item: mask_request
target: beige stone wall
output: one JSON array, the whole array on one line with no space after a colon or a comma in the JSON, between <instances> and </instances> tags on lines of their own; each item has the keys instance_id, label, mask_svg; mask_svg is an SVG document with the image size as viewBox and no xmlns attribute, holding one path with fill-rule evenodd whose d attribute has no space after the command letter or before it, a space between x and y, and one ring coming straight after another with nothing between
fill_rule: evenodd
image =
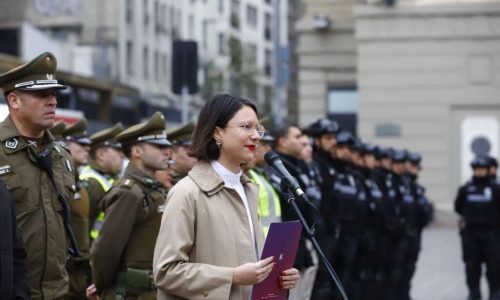
<instances>
[{"instance_id":1,"label":"beige stone wall","mask_svg":"<svg viewBox=\"0 0 500 300\"><path fill-rule=\"evenodd\" d=\"M329 86L348 85L355 85L356 79L356 46L354 36L353 0L303 0L304 13L301 19L297 22L296 27L298 35L298 42L297 51L299 67L298 78L298 119L301 126L308 124L316 118L326 116L326 102ZM325 15L332 21L328 30L318 30L314 28L314 17L319 14Z\"/></svg>"},{"instance_id":2,"label":"beige stone wall","mask_svg":"<svg viewBox=\"0 0 500 300\"><path fill-rule=\"evenodd\" d=\"M424 155L422 181L427 188L429 196L442 210L451 211L457 187L461 183L459 162L461 158L460 137L460 122L464 117L485 114L500 119L500 3L470 4L456 3L443 5L427 4L421 5L417 2L406 2L393 8L362 6L356 7L356 38L357 42L359 103L358 132L362 138L380 144L417 150ZM375 135L375 127L382 123L393 123L401 127L401 137L383 138Z\"/></svg>"}]
</instances>

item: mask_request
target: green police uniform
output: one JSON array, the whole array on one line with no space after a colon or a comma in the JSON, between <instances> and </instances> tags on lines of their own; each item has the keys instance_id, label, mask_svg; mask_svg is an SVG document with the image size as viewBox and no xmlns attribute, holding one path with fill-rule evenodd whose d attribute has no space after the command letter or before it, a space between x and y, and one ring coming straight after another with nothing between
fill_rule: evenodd
<instances>
[{"instance_id":1,"label":"green police uniform","mask_svg":"<svg viewBox=\"0 0 500 300\"><path fill-rule=\"evenodd\" d=\"M75 169L69 154L65 149L54 143L54 136L46 129L43 138L38 140L22 137L15 125L10 115L0 125L0 176L5 181L12 196L15 201L17 222L26 247L27 257L28 282L31 299L55 299L60 298L68 291L68 276L65 268L69 245L67 237L72 235L71 230L65 228L63 216L75 192ZM44 53L33 60L0 76L0 86L6 94L15 89L25 91L33 91L47 89L58 89L65 88L55 80L55 72L57 63L55 57L49 53ZM42 166L37 158L41 151L52 159L52 181L47 171L42 170ZM59 193L64 197L58 198Z\"/></svg>"},{"instance_id":2,"label":"green police uniform","mask_svg":"<svg viewBox=\"0 0 500 300\"><path fill-rule=\"evenodd\" d=\"M87 182L88 186L87 190L89 195L90 205L89 223L91 228L90 233L91 240L95 240L102 225L104 218L104 214L101 201L106 193L112 186L118 174L111 174L107 172L102 168L91 158L88 165L82 168L80 174L80 180L83 180ZM116 141L115 137L124 130L122 123L118 123L114 126L97 132L90 136L90 139L92 143L91 148L94 152L97 148L106 147L112 147L117 149L121 149L121 144Z\"/></svg>"},{"instance_id":3,"label":"green police uniform","mask_svg":"<svg viewBox=\"0 0 500 300\"><path fill-rule=\"evenodd\" d=\"M126 170L123 178L119 179L103 199L105 218L98 237L93 244L91 250L91 256L94 282L103 299L113 299L122 297L128 299L156 299L156 292L152 280L152 263L155 244L161 221L166 196L166 192L159 181L140 169L131 161ZM144 142L165 146L171 145L164 134L165 122L162 114L156 113L148 122L132 126L117 136L117 140L125 147Z\"/></svg>"},{"instance_id":4,"label":"green police uniform","mask_svg":"<svg viewBox=\"0 0 500 300\"><path fill-rule=\"evenodd\" d=\"M194 131L195 127L195 122L190 122L182 126L176 127L171 129L166 132L169 140L173 143L172 144L175 152L175 147L188 147L191 145L192 135ZM174 185L186 176L188 174L181 174L175 171L172 176L172 185Z\"/></svg>"},{"instance_id":5,"label":"green police uniform","mask_svg":"<svg viewBox=\"0 0 500 300\"><path fill-rule=\"evenodd\" d=\"M86 300L86 289L90 282L91 275L89 263L90 240L88 233L90 229L89 220L89 210L90 204L87 189L88 183L78 179L78 173L75 179L77 182L77 190L70 211L70 223L79 248L81 252L81 257L75 258L69 258L67 265L69 277L69 289L68 294L63 298L68 299L77 299ZM87 120L83 117L74 124L67 126L62 135L63 142L74 142L83 145L90 145L90 140L87 136Z\"/></svg>"}]
</instances>

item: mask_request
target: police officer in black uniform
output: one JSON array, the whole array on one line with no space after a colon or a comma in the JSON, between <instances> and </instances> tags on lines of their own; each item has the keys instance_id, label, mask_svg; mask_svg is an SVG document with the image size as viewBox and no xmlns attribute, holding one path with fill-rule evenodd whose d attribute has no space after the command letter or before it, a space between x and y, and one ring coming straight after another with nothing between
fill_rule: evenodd
<instances>
[{"instance_id":1,"label":"police officer in black uniform","mask_svg":"<svg viewBox=\"0 0 500 300\"><path fill-rule=\"evenodd\" d=\"M299 167L299 162L302 146L300 139L302 132L298 127L290 124L285 124L283 127L273 129L270 134L275 137L275 151L279 156L285 167L298 182L302 189L306 191L307 187L307 183L302 180L308 176ZM274 169L265 167L265 171L271 183L276 190L280 192L280 199L282 214L282 221L299 220L295 212L288 202L290 195L281 190L281 179ZM299 270L303 270L313 264L311 256L305 245L306 237L304 233L299 246L295 266ZM297 204L309 225L313 224L315 218L314 211L307 202L295 198Z\"/></svg>"},{"instance_id":2,"label":"police officer in black uniform","mask_svg":"<svg viewBox=\"0 0 500 300\"><path fill-rule=\"evenodd\" d=\"M309 126L307 130L308 134L313 138L313 159L318 167L319 172L322 179L320 186L322 196L320 208L321 219L323 223L324 235L318 241L327 259L331 262L334 244L336 237L336 225L334 213L334 209L333 183L335 179L336 171L335 172L333 157L337 143L336 134L340 131L340 127L335 121L327 119L318 119ZM331 299L336 289L332 287L332 282L326 269L322 264L320 264L316 278L312 296L312 299Z\"/></svg>"},{"instance_id":3,"label":"police officer in black uniform","mask_svg":"<svg viewBox=\"0 0 500 300\"><path fill-rule=\"evenodd\" d=\"M363 144L361 151L361 156L363 160L363 167L361 171L364 176L364 186L366 193L368 210L365 222L365 226L360 243L360 274L361 294L360 299L383 299L384 261L382 260L384 253L380 251L382 249L381 236L383 223L382 204L384 194L376 170L377 161L376 163L375 153L379 150L374 144Z\"/></svg>"},{"instance_id":4,"label":"police officer in black uniform","mask_svg":"<svg viewBox=\"0 0 500 300\"><path fill-rule=\"evenodd\" d=\"M354 176L351 161L351 151L350 147L355 141L350 132L342 131L337 134L337 144L335 157L333 160L336 173L333 185L334 212L339 232L333 252L333 258L332 262L333 266L337 271L348 295L355 293L354 279L355 263L358 250L359 235L362 230L362 219L363 203L360 198L360 192L359 187Z\"/></svg>"},{"instance_id":5,"label":"police officer in black uniform","mask_svg":"<svg viewBox=\"0 0 500 300\"><path fill-rule=\"evenodd\" d=\"M468 300L477 300L481 299L480 288L480 279L482 271L482 262L484 258L487 269L495 273L500 270L500 193L498 185L494 184L488 174L489 163L487 157L477 157L470 163L473 170L473 176L471 180L459 188L455 203L455 210L461 217L461 227L460 231L462 243L463 255L466 273L466 280L469 291ZM490 290L490 299L495 300L500 299L500 291L496 291Z\"/></svg>"}]
</instances>

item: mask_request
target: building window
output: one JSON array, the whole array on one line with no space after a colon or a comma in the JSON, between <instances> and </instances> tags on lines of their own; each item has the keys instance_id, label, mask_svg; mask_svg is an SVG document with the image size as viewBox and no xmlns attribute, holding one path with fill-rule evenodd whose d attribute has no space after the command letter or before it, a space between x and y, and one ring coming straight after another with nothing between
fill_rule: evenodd
<instances>
[{"instance_id":1,"label":"building window","mask_svg":"<svg viewBox=\"0 0 500 300\"><path fill-rule=\"evenodd\" d=\"M132 0L127 0L126 3L126 22L129 24L133 22L133 5L134 1Z\"/></svg>"},{"instance_id":2,"label":"building window","mask_svg":"<svg viewBox=\"0 0 500 300\"><path fill-rule=\"evenodd\" d=\"M133 65L134 67L133 50L133 46L131 41L127 41L126 46L126 56L127 60L126 64L127 68L127 73L129 76L133 76L134 74L134 70Z\"/></svg>"},{"instance_id":3,"label":"building window","mask_svg":"<svg viewBox=\"0 0 500 300\"><path fill-rule=\"evenodd\" d=\"M159 79L159 62L160 64L159 58L159 54L157 50L155 50L154 59L154 73L155 79L158 83Z\"/></svg>"},{"instance_id":4,"label":"building window","mask_svg":"<svg viewBox=\"0 0 500 300\"><path fill-rule=\"evenodd\" d=\"M149 24L149 19L148 4L148 0L144 0L143 4L144 20L144 26L146 30Z\"/></svg>"},{"instance_id":5,"label":"building window","mask_svg":"<svg viewBox=\"0 0 500 300\"><path fill-rule=\"evenodd\" d=\"M272 54L271 50L267 49L265 51L265 58L264 73L265 75L270 77L272 74Z\"/></svg>"},{"instance_id":6,"label":"building window","mask_svg":"<svg viewBox=\"0 0 500 300\"><path fill-rule=\"evenodd\" d=\"M167 31L167 6L168 5L164 4L162 5L161 6L161 12L160 16L161 32L165 34Z\"/></svg>"},{"instance_id":7,"label":"building window","mask_svg":"<svg viewBox=\"0 0 500 300\"><path fill-rule=\"evenodd\" d=\"M158 34L161 30L160 22L160 18L161 10L160 10L158 1L155 1L154 4L154 27L155 33L157 33Z\"/></svg>"},{"instance_id":8,"label":"building window","mask_svg":"<svg viewBox=\"0 0 500 300\"><path fill-rule=\"evenodd\" d=\"M342 128L354 134L356 133L356 127L358 106L357 95L358 97L357 89L352 86L346 86L342 87L332 87L328 90L327 101L327 106L328 116L336 120Z\"/></svg>"},{"instance_id":9,"label":"building window","mask_svg":"<svg viewBox=\"0 0 500 300\"><path fill-rule=\"evenodd\" d=\"M188 18L189 20L188 27L189 25L188 32L188 38L193 39L194 39L194 27L195 23L194 21L194 17L191 13Z\"/></svg>"},{"instance_id":10,"label":"building window","mask_svg":"<svg viewBox=\"0 0 500 300\"><path fill-rule=\"evenodd\" d=\"M171 35L174 40L180 38L181 26L181 20L182 22L181 13L183 12L179 11L176 11L176 10L172 8L171 11Z\"/></svg>"},{"instance_id":11,"label":"building window","mask_svg":"<svg viewBox=\"0 0 500 300\"><path fill-rule=\"evenodd\" d=\"M218 51L219 55L224 55L225 53L225 37L223 33L219 33L218 36Z\"/></svg>"},{"instance_id":12,"label":"building window","mask_svg":"<svg viewBox=\"0 0 500 300\"><path fill-rule=\"evenodd\" d=\"M246 13L247 23L249 26L255 28L257 25L257 8L251 5L247 5Z\"/></svg>"},{"instance_id":13,"label":"building window","mask_svg":"<svg viewBox=\"0 0 500 300\"><path fill-rule=\"evenodd\" d=\"M149 63L149 51L147 47L144 47L143 52L143 75L146 80L149 76L149 67L148 69Z\"/></svg>"},{"instance_id":14,"label":"building window","mask_svg":"<svg viewBox=\"0 0 500 300\"><path fill-rule=\"evenodd\" d=\"M231 9L230 22L232 27L236 29L239 29L240 25L240 1L238 0L232 0L231 3Z\"/></svg>"},{"instance_id":15,"label":"building window","mask_svg":"<svg viewBox=\"0 0 500 300\"><path fill-rule=\"evenodd\" d=\"M169 63L167 54L163 54L162 57L163 57L162 62L163 77L167 83L169 76L167 75L169 75L168 71L169 71L168 63Z\"/></svg>"},{"instance_id":16,"label":"building window","mask_svg":"<svg viewBox=\"0 0 500 300\"><path fill-rule=\"evenodd\" d=\"M218 10L221 15L224 14L224 4L225 0L218 0Z\"/></svg>"},{"instance_id":17,"label":"building window","mask_svg":"<svg viewBox=\"0 0 500 300\"><path fill-rule=\"evenodd\" d=\"M267 13L265 15L264 34L265 40L270 41L271 41L272 37L272 18L271 14Z\"/></svg>"},{"instance_id":18,"label":"building window","mask_svg":"<svg viewBox=\"0 0 500 300\"><path fill-rule=\"evenodd\" d=\"M245 58L248 64L256 64L257 62L257 57L258 53L257 52L257 47L256 45L251 43L247 43L246 45L245 52Z\"/></svg>"}]
</instances>

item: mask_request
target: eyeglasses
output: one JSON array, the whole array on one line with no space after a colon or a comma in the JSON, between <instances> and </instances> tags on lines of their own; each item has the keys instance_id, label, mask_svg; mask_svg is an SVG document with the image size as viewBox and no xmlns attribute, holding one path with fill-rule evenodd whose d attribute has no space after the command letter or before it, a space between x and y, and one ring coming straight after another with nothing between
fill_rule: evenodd
<instances>
[{"instance_id":1,"label":"eyeglasses","mask_svg":"<svg viewBox=\"0 0 500 300\"><path fill-rule=\"evenodd\" d=\"M238 128L244 132L249 135L252 135L255 129L260 139L264 136L265 130L264 126L263 126L260 124L255 125L251 123L245 122L241 122L240 124L236 125L226 125L226 127L233 127Z\"/></svg>"}]
</instances>

